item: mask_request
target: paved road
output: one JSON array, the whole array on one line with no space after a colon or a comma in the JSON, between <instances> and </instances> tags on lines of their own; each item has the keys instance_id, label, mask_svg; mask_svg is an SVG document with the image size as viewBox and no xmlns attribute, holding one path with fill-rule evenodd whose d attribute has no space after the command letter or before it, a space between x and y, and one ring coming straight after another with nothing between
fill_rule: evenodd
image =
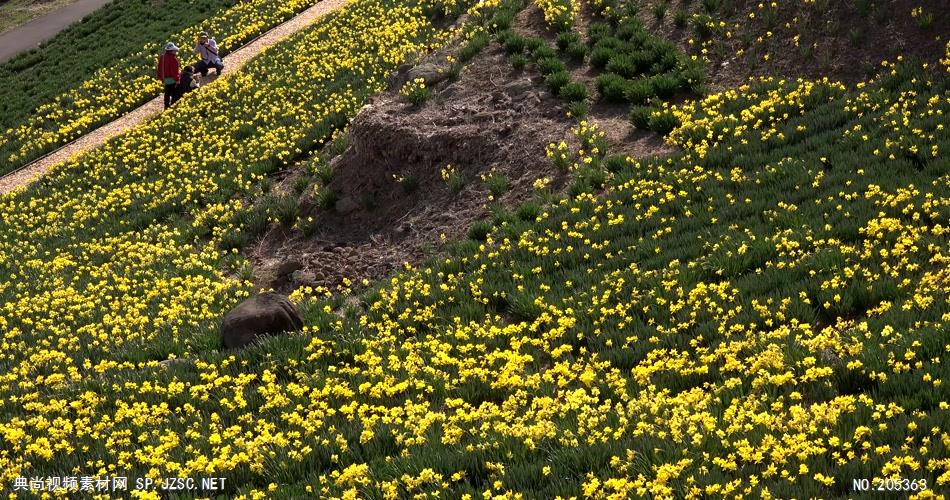
<instances>
[{"instance_id":1,"label":"paved road","mask_svg":"<svg viewBox=\"0 0 950 500\"><path fill-rule=\"evenodd\" d=\"M5 62L21 52L34 48L44 41L50 39L65 28L112 1L110 0L80 0L15 28L0 35L0 63Z\"/></svg>"}]
</instances>

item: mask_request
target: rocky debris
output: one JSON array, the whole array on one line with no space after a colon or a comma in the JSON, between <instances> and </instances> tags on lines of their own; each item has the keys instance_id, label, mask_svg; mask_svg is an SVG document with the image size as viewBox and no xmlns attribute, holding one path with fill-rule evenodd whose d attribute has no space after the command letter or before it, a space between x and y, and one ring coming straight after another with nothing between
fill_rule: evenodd
<instances>
[{"instance_id":1,"label":"rocky debris","mask_svg":"<svg viewBox=\"0 0 950 500\"><path fill-rule=\"evenodd\" d=\"M254 342L258 337L274 335L282 333L301 330L303 326L303 321L298 310L289 300L286 296L271 292L266 292L246 300L227 313L222 321L221 332L222 344L224 348L239 348Z\"/></svg>"},{"instance_id":2,"label":"rocky debris","mask_svg":"<svg viewBox=\"0 0 950 500\"><path fill-rule=\"evenodd\" d=\"M285 276L290 274L303 268L304 264L300 260L296 259L289 259L284 261L277 266L276 273L279 276Z\"/></svg>"}]
</instances>

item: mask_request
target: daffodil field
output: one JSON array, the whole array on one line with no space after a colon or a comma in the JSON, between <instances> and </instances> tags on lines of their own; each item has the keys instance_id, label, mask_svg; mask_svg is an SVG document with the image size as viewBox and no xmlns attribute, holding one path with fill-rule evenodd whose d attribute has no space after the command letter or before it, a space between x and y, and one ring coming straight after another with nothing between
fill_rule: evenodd
<instances>
[{"instance_id":1,"label":"daffodil field","mask_svg":"<svg viewBox=\"0 0 950 500\"><path fill-rule=\"evenodd\" d=\"M950 43L943 62L886 62L877 77L854 86L825 80L754 78L743 86L666 105L653 100L641 119L665 123L670 154L637 159L612 149L597 123L579 120L570 137L548 147L548 160L574 177L565 194L552 190L550 178L536 179L534 199L509 209L492 203L492 219L441 255L357 291L300 288L291 296L305 315L304 333L271 338L238 352L218 351L217 325L222 313L256 290L232 270L245 198L268 173L312 153L338 133L395 68L465 32L444 27L440 15L466 9L489 14L494 5L428 1L358 0L179 103L160 117L62 165L36 184L0 199L0 483L36 476L224 477L227 498L402 498L423 495L471 498L857 497L852 480L878 478L916 481L902 496L932 498L950 491L950 339L950 163Z\"/></svg>"},{"instance_id":2,"label":"daffodil field","mask_svg":"<svg viewBox=\"0 0 950 500\"><path fill-rule=\"evenodd\" d=\"M250 0L239 2L222 3L223 7L192 24L181 23L174 15L169 23L174 31L160 29L158 23L136 10L125 16L113 13L108 18L118 17L124 30L112 34L114 41L95 34L112 29L111 24L91 27L79 34L67 30L54 39L49 48L22 56L0 67L0 106L3 116L0 126L7 129L0 139L0 173L5 173L29 162L133 109L161 93L162 85L154 76L155 63L166 41L175 41L181 48L182 66L198 61L191 49L200 32L207 31L215 36L223 56L315 3L314 0ZM168 4L159 12L206 12L214 6ZM109 47L99 59L82 55L82 47L91 44L104 44ZM126 37L126 29L134 34Z\"/></svg>"}]
</instances>

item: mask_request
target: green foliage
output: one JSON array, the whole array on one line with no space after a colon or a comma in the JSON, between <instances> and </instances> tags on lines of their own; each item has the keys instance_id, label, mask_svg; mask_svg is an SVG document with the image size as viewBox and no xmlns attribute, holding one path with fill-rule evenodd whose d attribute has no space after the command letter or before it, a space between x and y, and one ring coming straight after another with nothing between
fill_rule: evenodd
<instances>
[{"instance_id":1,"label":"green foliage","mask_svg":"<svg viewBox=\"0 0 950 500\"><path fill-rule=\"evenodd\" d=\"M485 184L491 194L496 198L497 198L509 190L509 182L506 176L497 172L493 172L485 177Z\"/></svg>"},{"instance_id":2,"label":"green foliage","mask_svg":"<svg viewBox=\"0 0 950 500\"><path fill-rule=\"evenodd\" d=\"M408 102L414 105L419 105L427 100L431 93L425 84L423 78L418 78L405 84L400 91L400 94L406 98Z\"/></svg>"},{"instance_id":3,"label":"green foliage","mask_svg":"<svg viewBox=\"0 0 950 500\"><path fill-rule=\"evenodd\" d=\"M469 238L476 241L485 241L488 235L492 229L492 223L489 221L479 221L474 223L469 230Z\"/></svg>"},{"instance_id":4,"label":"green foliage","mask_svg":"<svg viewBox=\"0 0 950 500\"><path fill-rule=\"evenodd\" d=\"M557 54L556 50L545 44L540 46L539 46L532 51L532 56L535 61L539 61L553 58L557 58Z\"/></svg>"},{"instance_id":5,"label":"green foliage","mask_svg":"<svg viewBox=\"0 0 950 500\"><path fill-rule=\"evenodd\" d=\"M674 26L681 29L686 27L689 19L689 15L687 11L683 10L678 10L674 15L673 22Z\"/></svg>"},{"instance_id":6,"label":"green foliage","mask_svg":"<svg viewBox=\"0 0 950 500\"><path fill-rule=\"evenodd\" d=\"M566 109L569 114L569 116L577 118L582 118L586 116L589 110L587 102L582 100L583 101L576 101L568 102Z\"/></svg>"},{"instance_id":7,"label":"green foliage","mask_svg":"<svg viewBox=\"0 0 950 500\"><path fill-rule=\"evenodd\" d=\"M587 99L588 95L587 87L583 83L577 82L571 82L563 85L558 91L560 96L564 99L571 102L581 102Z\"/></svg>"},{"instance_id":8,"label":"green foliage","mask_svg":"<svg viewBox=\"0 0 950 500\"><path fill-rule=\"evenodd\" d=\"M571 45L576 43L580 43L580 37L574 32L568 32L559 33L556 38L556 45L560 51L564 51Z\"/></svg>"},{"instance_id":9,"label":"green foliage","mask_svg":"<svg viewBox=\"0 0 950 500\"><path fill-rule=\"evenodd\" d=\"M566 66L561 60L556 57L548 57L538 61L538 68L542 75L548 76L554 73L562 72L566 71Z\"/></svg>"},{"instance_id":10,"label":"green foliage","mask_svg":"<svg viewBox=\"0 0 950 500\"><path fill-rule=\"evenodd\" d=\"M408 195L414 193L418 190L419 186L419 180L415 175L407 174L397 178L397 180L403 192Z\"/></svg>"},{"instance_id":11,"label":"green foliage","mask_svg":"<svg viewBox=\"0 0 950 500\"><path fill-rule=\"evenodd\" d=\"M597 77L596 82L596 87L601 99L610 102L623 102L625 99L625 91L628 81L621 76L611 73L606 73Z\"/></svg>"},{"instance_id":12,"label":"green foliage","mask_svg":"<svg viewBox=\"0 0 950 500\"><path fill-rule=\"evenodd\" d=\"M504 38L503 46L505 51L509 54L519 54L524 52L526 43L524 37L513 33Z\"/></svg>"},{"instance_id":13,"label":"green foliage","mask_svg":"<svg viewBox=\"0 0 950 500\"><path fill-rule=\"evenodd\" d=\"M314 196L317 206L325 210L333 210L335 206L338 196L336 192L327 186L325 185L320 187L315 191Z\"/></svg>"},{"instance_id":14,"label":"green foliage","mask_svg":"<svg viewBox=\"0 0 950 500\"><path fill-rule=\"evenodd\" d=\"M636 128L645 130L649 129L650 119L652 113L658 109L652 106L632 106L630 114L630 121Z\"/></svg>"},{"instance_id":15,"label":"green foliage","mask_svg":"<svg viewBox=\"0 0 950 500\"><path fill-rule=\"evenodd\" d=\"M566 71L562 70L548 75L545 79L545 84L553 94L558 95L561 88L568 84L570 81L570 74Z\"/></svg>"},{"instance_id":16,"label":"green foliage","mask_svg":"<svg viewBox=\"0 0 950 500\"><path fill-rule=\"evenodd\" d=\"M509 59L513 67L518 70L522 69L527 65L528 61L527 57L520 53L512 55Z\"/></svg>"},{"instance_id":17,"label":"green foliage","mask_svg":"<svg viewBox=\"0 0 950 500\"><path fill-rule=\"evenodd\" d=\"M305 175L301 175L294 180L293 185L293 192L299 196L301 194L305 191L310 184L312 180L311 176Z\"/></svg>"},{"instance_id":18,"label":"green foliage","mask_svg":"<svg viewBox=\"0 0 950 500\"><path fill-rule=\"evenodd\" d=\"M489 35L484 32L478 32L466 43L462 47L459 51L458 57L461 62L468 62L484 48L489 43L490 39Z\"/></svg>"},{"instance_id":19,"label":"green foliage","mask_svg":"<svg viewBox=\"0 0 950 500\"><path fill-rule=\"evenodd\" d=\"M581 62L585 57L587 53L587 47L582 43L573 43L568 46L565 51L565 55L570 59L577 62Z\"/></svg>"}]
</instances>

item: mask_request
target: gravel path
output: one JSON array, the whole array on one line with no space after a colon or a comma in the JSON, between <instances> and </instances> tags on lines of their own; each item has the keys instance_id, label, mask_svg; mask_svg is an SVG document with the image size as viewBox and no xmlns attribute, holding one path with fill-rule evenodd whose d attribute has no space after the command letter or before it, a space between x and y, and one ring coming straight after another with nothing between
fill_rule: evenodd
<instances>
[{"instance_id":1,"label":"gravel path","mask_svg":"<svg viewBox=\"0 0 950 500\"><path fill-rule=\"evenodd\" d=\"M162 96L160 95L136 109L88 133L48 155L37 160L21 169L0 178L0 194L8 193L19 187L24 186L46 173L54 166L69 159L99 146L137 125L162 112ZM224 58L225 70L220 78L226 78L229 74L239 70L246 62L267 48L308 27L321 18L345 5L349 0L323 0L293 18L274 28L247 45L231 53ZM205 82L215 79L212 72Z\"/></svg>"},{"instance_id":2,"label":"gravel path","mask_svg":"<svg viewBox=\"0 0 950 500\"><path fill-rule=\"evenodd\" d=\"M0 37L0 63L7 61L22 52L35 48L41 43L53 37L67 27L112 1L110 0L79 0L74 3L70 4L3 33Z\"/></svg>"}]
</instances>

